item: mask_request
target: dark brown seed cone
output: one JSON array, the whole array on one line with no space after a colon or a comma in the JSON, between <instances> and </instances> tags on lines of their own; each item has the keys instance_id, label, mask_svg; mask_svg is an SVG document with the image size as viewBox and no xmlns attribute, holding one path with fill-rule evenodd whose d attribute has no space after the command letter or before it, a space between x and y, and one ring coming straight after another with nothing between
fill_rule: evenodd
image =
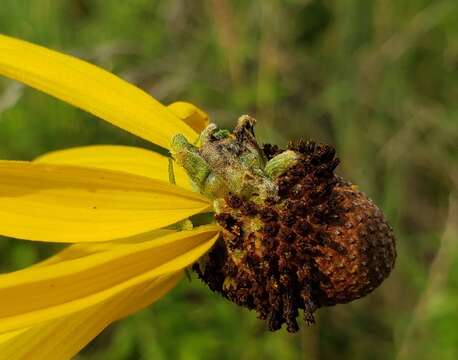
<instances>
[{"instance_id":1,"label":"dark brown seed cone","mask_svg":"<svg viewBox=\"0 0 458 360\"><path fill-rule=\"evenodd\" d=\"M314 323L313 312L320 307L345 303L364 296L373 290L388 276L394 265L396 255L394 236L381 211L361 192L353 185L333 174L338 162L332 147L303 142L288 147L300 155L299 161L276 180L279 199L269 199L261 204L228 195L221 203L215 218L223 229L223 237L205 258L193 267L199 276L212 289L237 304L257 311L261 319L267 320L271 330L277 330L286 322L288 332L298 331L297 317L301 308L304 312L306 322ZM279 154L278 148L267 147L263 150L268 158Z\"/></svg>"}]
</instances>

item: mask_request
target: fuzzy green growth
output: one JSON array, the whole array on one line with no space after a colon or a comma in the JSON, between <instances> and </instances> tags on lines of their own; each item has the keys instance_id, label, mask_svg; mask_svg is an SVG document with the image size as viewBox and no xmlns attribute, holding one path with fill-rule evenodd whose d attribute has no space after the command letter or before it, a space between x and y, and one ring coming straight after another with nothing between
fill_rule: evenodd
<instances>
[{"instance_id":1,"label":"fuzzy green growth","mask_svg":"<svg viewBox=\"0 0 458 360\"><path fill-rule=\"evenodd\" d=\"M205 160L200 155L197 147L189 143L185 137L181 134L177 134L172 138L171 147L171 151L172 155L178 163L178 164L184 168L193 183L197 188L202 189L205 185L208 178L211 173L211 169Z\"/></svg>"},{"instance_id":2,"label":"fuzzy green growth","mask_svg":"<svg viewBox=\"0 0 458 360\"><path fill-rule=\"evenodd\" d=\"M214 132L213 135L215 139L220 140L227 138L230 136L230 131L225 129L219 129Z\"/></svg>"},{"instance_id":3,"label":"fuzzy green growth","mask_svg":"<svg viewBox=\"0 0 458 360\"><path fill-rule=\"evenodd\" d=\"M272 179L280 175L296 162L292 151L268 161L256 141L253 130L255 119L245 115L239 119L236 127L232 133L227 130L217 128L215 124L210 124L202 133L200 137L200 149L189 143L183 135L179 134L174 137L171 144L172 154L177 162L182 166L201 193L213 199L223 197L231 193L246 199L250 198L257 202L262 201L269 197L276 197L276 186Z\"/></svg>"},{"instance_id":4,"label":"fuzzy green growth","mask_svg":"<svg viewBox=\"0 0 458 360\"><path fill-rule=\"evenodd\" d=\"M286 172L286 171L297 163L299 159L299 155L295 152L290 150L287 150L272 158L266 165L264 170L266 174L269 178L273 179L277 178Z\"/></svg>"}]
</instances>

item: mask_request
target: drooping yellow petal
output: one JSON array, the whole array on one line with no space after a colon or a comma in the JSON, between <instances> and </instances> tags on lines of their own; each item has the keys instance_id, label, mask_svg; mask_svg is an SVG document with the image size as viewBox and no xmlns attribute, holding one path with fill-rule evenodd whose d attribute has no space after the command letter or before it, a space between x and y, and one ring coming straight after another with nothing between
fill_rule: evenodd
<instances>
[{"instance_id":1,"label":"drooping yellow petal","mask_svg":"<svg viewBox=\"0 0 458 360\"><path fill-rule=\"evenodd\" d=\"M104 145L92 146L73 148L51 152L41 156L35 160L37 162L74 165L94 167L122 171L164 181L169 182L168 168L170 159L154 152L140 148L126 146ZM174 163L173 169L177 185L186 189L191 190L193 189L185 172L178 164Z\"/></svg>"},{"instance_id":2,"label":"drooping yellow petal","mask_svg":"<svg viewBox=\"0 0 458 360\"><path fill-rule=\"evenodd\" d=\"M22 162L0 161L0 234L17 238L40 241L71 242L104 241L140 234L172 224L195 214L207 210L209 205L206 199L199 195L165 182L131 174L110 170L51 164Z\"/></svg>"},{"instance_id":3,"label":"drooping yellow petal","mask_svg":"<svg viewBox=\"0 0 458 360\"><path fill-rule=\"evenodd\" d=\"M120 293L117 297L90 307L67 316L59 318L27 328L8 332L0 335L0 360L61 360L70 359L105 328L111 323L156 301L175 286L181 276L181 272L156 278L147 283L141 283L134 289Z\"/></svg>"},{"instance_id":4,"label":"drooping yellow petal","mask_svg":"<svg viewBox=\"0 0 458 360\"><path fill-rule=\"evenodd\" d=\"M207 114L198 108L194 105L189 103L180 101L181 102L174 102L167 107L173 112L180 118L190 126L198 133L200 134L205 128L209 123L209 118Z\"/></svg>"},{"instance_id":5,"label":"drooping yellow petal","mask_svg":"<svg viewBox=\"0 0 458 360\"><path fill-rule=\"evenodd\" d=\"M175 233L178 230L166 229L161 229L125 238L117 239L112 241L98 242L75 243L68 246L64 249L50 257L31 266L36 267L51 265L64 261L77 259L89 255L109 250L124 249L133 244L154 240L154 239Z\"/></svg>"},{"instance_id":6,"label":"drooping yellow petal","mask_svg":"<svg viewBox=\"0 0 458 360\"><path fill-rule=\"evenodd\" d=\"M92 253L88 255L42 266L33 267L0 276L0 333L21 329L55 319L61 318L106 302L133 291L138 287L146 286L156 278L176 272L193 263L213 245L219 233L219 227L209 224L189 231L178 232L148 241L100 252Z\"/></svg>"},{"instance_id":7,"label":"drooping yellow petal","mask_svg":"<svg viewBox=\"0 0 458 360\"><path fill-rule=\"evenodd\" d=\"M82 60L23 41L6 36L0 35L0 74L24 83L93 114L123 129L165 148L169 148L171 137L177 133L182 133L191 141L195 141L197 137L196 131L179 119L173 112L143 91L112 74Z\"/></svg>"}]
</instances>

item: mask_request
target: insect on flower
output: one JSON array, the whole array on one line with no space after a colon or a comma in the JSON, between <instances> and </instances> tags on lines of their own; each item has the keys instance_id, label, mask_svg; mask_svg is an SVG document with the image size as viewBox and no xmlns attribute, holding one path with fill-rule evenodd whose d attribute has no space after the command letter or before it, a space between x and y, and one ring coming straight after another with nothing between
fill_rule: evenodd
<instances>
[{"instance_id":1,"label":"insect on flower","mask_svg":"<svg viewBox=\"0 0 458 360\"><path fill-rule=\"evenodd\" d=\"M387 277L394 265L395 251L393 234L379 209L353 185L333 173L338 164L333 147L307 142L293 143L283 150L271 145L259 144L254 135L254 119L242 115L232 133L209 123L206 114L191 104L180 102L164 106L139 89L109 73L85 62L17 39L0 35L0 74L22 82L89 112L119 127L169 150L173 157L166 157L144 149L120 146L94 146L64 150L46 154L32 162L0 161L0 234L25 240L70 243L66 249L43 262L29 268L0 276L0 359L42 358L47 359L70 358L109 324L152 303L176 285L186 267L191 266L208 286L239 305L256 310L273 331L285 324L290 332L298 329L296 318L302 308L307 322L313 322L313 312L320 307L351 301L369 293ZM192 225L193 216L202 213L214 214L207 225Z\"/></svg>"}]
</instances>

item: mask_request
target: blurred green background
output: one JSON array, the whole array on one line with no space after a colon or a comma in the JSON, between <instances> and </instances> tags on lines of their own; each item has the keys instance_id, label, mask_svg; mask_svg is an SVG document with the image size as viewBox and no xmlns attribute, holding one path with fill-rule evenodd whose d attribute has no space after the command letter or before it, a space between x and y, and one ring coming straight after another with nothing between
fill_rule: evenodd
<instances>
[{"instance_id":1,"label":"blurred green background","mask_svg":"<svg viewBox=\"0 0 458 360\"><path fill-rule=\"evenodd\" d=\"M80 56L135 83L166 104L180 99L193 102L208 112L217 124L231 128L239 115L249 112L259 120L257 131L262 141L283 144L289 139L309 138L334 144L342 162L337 172L358 185L383 208L397 235L398 263L392 276L372 294L354 303L319 310L317 324L292 335L283 330L272 334L254 314L241 309L208 291L198 280L186 281L155 305L110 327L79 355L78 359L458 359L458 4L457 0L349 0L343 1L273 0L253 1L231 0L200 1L104 0L1 0L0 31ZM63 103L12 82L0 78L0 156L4 159L30 159L47 151L81 145L110 143L150 146L140 140ZM2 238L0 245L0 271L8 271L29 265L53 251L53 247Z\"/></svg>"}]
</instances>

